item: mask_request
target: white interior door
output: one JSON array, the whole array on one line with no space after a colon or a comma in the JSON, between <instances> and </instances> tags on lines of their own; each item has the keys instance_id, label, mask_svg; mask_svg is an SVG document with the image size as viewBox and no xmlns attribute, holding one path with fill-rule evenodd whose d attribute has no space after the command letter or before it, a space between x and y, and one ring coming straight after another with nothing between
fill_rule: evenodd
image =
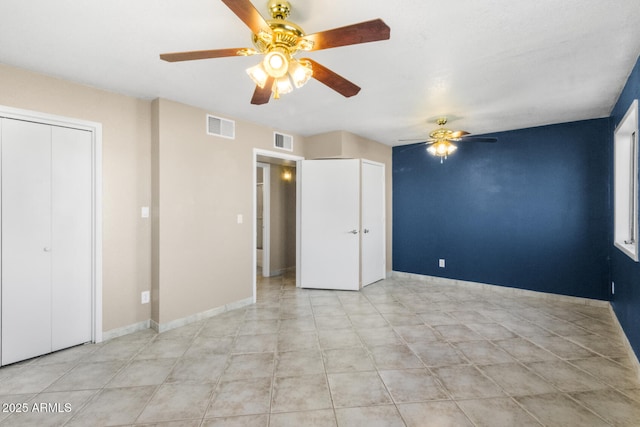
<instances>
[{"instance_id":1,"label":"white interior door","mask_svg":"<svg viewBox=\"0 0 640 427\"><path fill-rule=\"evenodd\" d=\"M385 172L383 164L362 160L362 183L361 187L362 195L361 209L362 223L361 255L362 273L361 279L364 286L385 278L386 272L385 241Z\"/></svg>"},{"instance_id":2,"label":"white interior door","mask_svg":"<svg viewBox=\"0 0 640 427\"><path fill-rule=\"evenodd\" d=\"M2 123L1 145L2 167L2 342L2 365L51 352L51 135L51 126L9 119L0 119Z\"/></svg>"},{"instance_id":3,"label":"white interior door","mask_svg":"<svg viewBox=\"0 0 640 427\"><path fill-rule=\"evenodd\" d=\"M52 223L52 265L51 272L52 294L52 321L51 330L53 351L86 342L91 341L92 289L92 158L91 132L82 130L52 126L51 152L52 176L52 195L51 199Z\"/></svg>"},{"instance_id":4,"label":"white interior door","mask_svg":"<svg viewBox=\"0 0 640 427\"><path fill-rule=\"evenodd\" d=\"M359 290L360 211L360 161L356 159L340 159L338 160L304 160L299 162L300 190L300 287L309 288L347 290Z\"/></svg>"}]
</instances>

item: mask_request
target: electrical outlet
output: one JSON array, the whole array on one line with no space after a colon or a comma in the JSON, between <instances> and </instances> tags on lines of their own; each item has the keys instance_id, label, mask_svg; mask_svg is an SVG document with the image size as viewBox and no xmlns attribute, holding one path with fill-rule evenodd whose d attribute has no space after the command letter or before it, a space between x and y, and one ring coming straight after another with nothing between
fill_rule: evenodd
<instances>
[{"instance_id":1,"label":"electrical outlet","mask_svg":"<svg viewBox=\"0 0 640 427\"><path fill-rule=\"evenodd\" d=\"M439 267L441 268L445 268L445 259L439 259Z\"/></svg>"},{"instance_id":2,"label":"electrical outlet","mask_svg":"<svg viewBox=\"0 0 640 427\"><path fill-rule=\"evenodd\" d=\"M611 285L611 291L612 295L615 294L615 284L612 280Z\"/></svg>"},{"instance_id":3,"label":"electrical outlet","mask_svg":"<svg viewBox=\"0 0 640 427\"><path fill-rule=\"evenodd\" d=\"M148 304L150 301L150 291L145 291L141 292L141 304Z\"/></svg>"}]
</instances>

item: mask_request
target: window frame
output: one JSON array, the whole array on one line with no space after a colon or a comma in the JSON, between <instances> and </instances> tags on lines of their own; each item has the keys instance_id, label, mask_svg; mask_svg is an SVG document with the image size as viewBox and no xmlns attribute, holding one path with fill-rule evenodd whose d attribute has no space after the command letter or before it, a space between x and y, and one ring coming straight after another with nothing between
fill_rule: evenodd
<instances>
[{"instance_id":1,"label":"window frame","mask_svg":"<svg viewBox=\"0 0 640 427\"><path fill-rule=\"evenodd\" d=\"M614 131L614 245L637 263L639 261L638 240L638 165L639 161L638 152L638 101L636 98L631 104L625 115Z\"/></svg>"}]
</instances>

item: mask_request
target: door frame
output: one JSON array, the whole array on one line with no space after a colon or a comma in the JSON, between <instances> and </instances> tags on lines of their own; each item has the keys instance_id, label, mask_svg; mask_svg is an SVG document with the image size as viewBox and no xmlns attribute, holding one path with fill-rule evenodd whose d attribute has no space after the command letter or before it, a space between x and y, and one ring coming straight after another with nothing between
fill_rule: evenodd
<instances>
[{"instance_id":1,"label":"door frame","mask_svg":"<svg viewBox=\"0 0 640 427\"><path fill-rule=\"evenodd\" d=\"M363 185L363 180L362 176L364 172L364 168L362 165L367 164L372 165L377 167L381 167L382 171L383 186L382 190L382 204L383 208L382 215L382 227L381 231L382 235L382 251L383 255L381 277L379 280L383 280L386 276L386 202L386 169L384 163L361 158L361 186ZM376 282L365 284L362 278L362 248L361 251L361 287L363 288ZM364 239L364 233L361 233L361 240ZM365 226L361 220L361 227ZM361 218L362 220L362 205L361 207ZM362 202L362 195L361 197L361 204Z\"/></svg>"},{"instance_id":2,"label":"door frame","mask_svg":"<svg viewBox=\"0 0 640 427\"><path fill-rule=\"evenodd\" d=\"M270 175L271 165L267 163L257 162L257 168L263 169L263 183L262 187L263 195L263 229L262 240L263 244L262 255L262 267L263 277L270 277L270 190ZM256 246L257 248L257 202L256 205ZM256 193L257 191L257 175L256 177Z\"/></svg>"},{"instance_id":3,"label":"door frame","mask_svg":"<svg viewBox=\"0 0 640 427\"><path fill-rule=\"evenodd\" d=\"M103 222L102 171L102 127L101 123L50 114L0 105L0 117L5 118L89 131L92 137L92 243L92 342L97 343L102 342L102 318L103 306L102 301L103 259L102 244L103 240L102 231ZM2 267L0 262L0 281L2 276ZM0 308L2 303L0 294ZM0 181L2 175L0 169Z\"/></svg>"},{"instance_id":4,"label":"door frame","mask_svg":"<svg viewBox=\"0 0 640 427\"><path fill-rule=\"evenodd\" d=\"M257 253L256 249L257 245L257 205L256 201L257 183L257 175L256 170L258 166L258 156L262 156L271 158L296 161L304 160L304 157L295 155L254 148L253 151L253 166L252 171L253 177L252 181L253 185L252 214L253 240L252 249L252 271L253 293L253 303L257 302L257 276L256 271L257 257ZM299 252L300 248L299 241L300 219L300 213L299 196L296 201L296 263L299 258ZM296 181L296 191L298 191L301 182ZM298 280L296 280L296 286L299 286ZM264 247L264 239L263 244Z\"/></svg>"}]
</instances>

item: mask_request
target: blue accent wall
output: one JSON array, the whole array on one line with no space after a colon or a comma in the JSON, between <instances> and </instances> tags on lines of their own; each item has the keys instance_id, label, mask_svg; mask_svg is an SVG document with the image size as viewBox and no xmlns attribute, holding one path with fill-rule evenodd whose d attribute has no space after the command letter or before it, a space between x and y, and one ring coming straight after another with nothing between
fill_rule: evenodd
<instances>
[{"instance_id":1,"label":"blue accent wall","mask_svg":"<svg viewBox=\"0 0 640 427\"><path fill-rule=\"evenodd\" d=\"M636 354L640 357L640 264L633 261L612 245L611 250L611 273L612 279L615 283L615 295L612 295L612 304L615 312ZM612 112L611 118L612 124L612 132L622 119L633 100L640 98L640 58L639 58ZM613 174L609 177L613 183Z\"/></svg>"},{"instance_id":2,"label":"blue accent wall","mask_svg":"<svg viewBox=\"0 0 640 427\"><path fill-rule=\"evenodd\" d=\"M459 149L442 164L423 148L393 147L393 270L589 298L609 300L609 255L611 227L609 186L611 171L611 127L609 119L598 119L496 133L499 143L457 143ZM446 259L446 269L438 268L438 258ZM635 270L636 285L640 270Z\"/></svg>"}]
</instances>

